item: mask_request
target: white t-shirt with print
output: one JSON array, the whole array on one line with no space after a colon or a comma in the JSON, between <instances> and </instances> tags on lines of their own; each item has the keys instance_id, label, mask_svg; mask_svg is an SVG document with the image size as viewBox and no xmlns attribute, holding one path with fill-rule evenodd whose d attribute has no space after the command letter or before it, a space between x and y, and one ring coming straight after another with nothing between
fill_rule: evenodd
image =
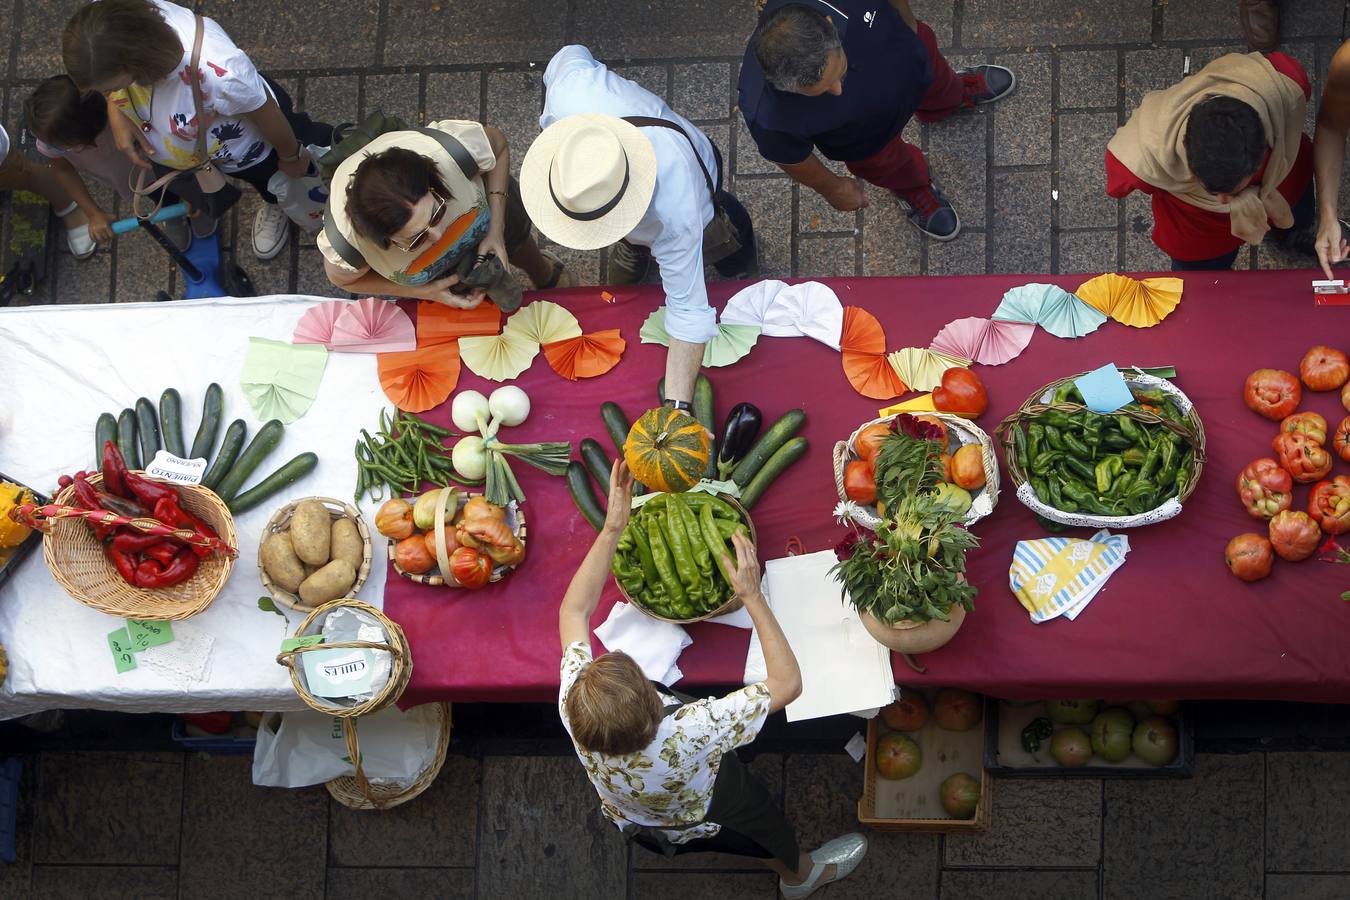
<instances>
[{"instance_id":1,"label":"white t-shirt with print","mask_svg":"<svg viewBox=\"0 0 1350 900\"><path fill-rule=\"evenodd\" d=\"M243 114L260 108L272 95L252 62L213 19L205 16L199 71L208 130L208 153L223 172L233 173L260 163L273 148ZM111 95L114 104L140 128L148 121L151 127L142 133L154 149L153 161L173 169L189 169L202 162L196 158L197 126L192 87L187 77L197 28L193 12L164 0L149 0L177 35L185 51L179 65L169 77L152 86L135 85Z\"/></svg>"}]
</instances>

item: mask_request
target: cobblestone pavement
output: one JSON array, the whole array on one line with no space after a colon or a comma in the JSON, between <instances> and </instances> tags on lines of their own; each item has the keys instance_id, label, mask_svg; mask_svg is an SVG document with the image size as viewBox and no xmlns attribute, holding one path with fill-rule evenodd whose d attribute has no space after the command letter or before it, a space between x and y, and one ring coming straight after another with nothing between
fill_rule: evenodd
<instances>
[{"instance_id":1,"label":"cobblestone pavement","mask_svg":"<svg viewBox=\"0 0 1350 900\"><path fill-rule=\"evenodd\" d=\"M1110 200L1103 192L1103 145L1146 90L1165 85L1239 43L1234 0L914 0L954 64L995 61L1015 68L1021 84L1015 97L993 108L913 131L967 228L951 245L924 242L873 188L870 209L841 215L758 159L734 108L737 65L753 19L750 0L480 0L468 21L446 0L216 0L204 4L265 71L287 85L302 108L330 121L348 121L376 108L413 118L475 117L506 130L516 166L537 127L543 62L563 43L578 40L669 101L714 137L730 166L730 185L755 216L765 276L1084 272L1155 269L1166 263L1150 242L1147 204ZM20 811L19 863L0 867L0 898L346 897L772 898L774 878L739 861L703 856L671 861L629 850L601 818L579 764L569 756L468 756L454 752L428 794L391 812L353 814L320 790L276 791L252 787L247 758L155 753L46 752L28 759ZM1193 780L1001 780L995 785L994 830L982 836L874 835L870 857L852 879L818 894L823 898L905 898L1319 900L1350 897L1350 845L1342 815L1350 803L1350 753L1200 755ZM760 755L752 765L781 794L806 846L855 827L862 768L841 754ZM130 235L87 263L53 252L48 280L33 302L134 301L177 286L165 255L144 235ZM0 111L12 134L28 87L59 69L58 34L78 0L0 0ZM274 262L258 263L246 246L255 201L246 199L225 233L260 291L331 294L310 239L299 240ZM1314 76L1314 91L1346 29L1343 0L1285 0L1285 46ZM44 213L5 208L0 237L5 248L45 222ZM566 254L588 282L602 272L599 254ZM1289 264L1264 248L1240 257L1245 268Z\"/></svg>"}]
</instances>

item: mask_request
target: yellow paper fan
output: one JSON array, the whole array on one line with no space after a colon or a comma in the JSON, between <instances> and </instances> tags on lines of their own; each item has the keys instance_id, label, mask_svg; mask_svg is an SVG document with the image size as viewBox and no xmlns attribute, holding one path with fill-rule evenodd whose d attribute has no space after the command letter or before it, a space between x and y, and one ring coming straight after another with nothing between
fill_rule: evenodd
<instances>
[{"instance_id":1,"label":"yellow paper fan","mask_svg":"<svg viewBox=\"0 0 1350 900\"><path fill-rule=\"evenodd\" d=\"M517 377L529 367L541 348L539 343L512 331L508 328L498 335L461 337L459 343L461 360L470 370L481 377L495 381L506 381Z\"/></svg>"},{"instance_id":2,"label":"yellow paper fan","mask_svg":"<svg viewBox=\"0 0 1350 900\"><path fill-rule=\"evenodd\" d=\"M968 368L971 360L949 355L928 349L909 347L888 354L887 360L905 384L913 391L930 391L941 383L942 374L949 368L955 367Z\"/></svg>"},{"instance_id":3,"label":"yellow paper fan","mask_svg":"<svg viewBox=\"0 0 1350 900\"><path fill-rule=\"evenodd\" d=\"M522 307L507 319L504 330L539 344L547 344L581 336L582 332L577 319L572 313L556 303L550 301L536 300Z\"/></svg>"},{"instance_id":4,"label":"yellow paper fan","mask_svg":"<svg viewBox=\"0 0 1350 900\"><path fill-rule=\"evenodd\" d=\"M1183 291L1183 280L1175 277L1161 277L1138 280L1115 273L1107 273L1084 282L1074 293L1084 302L1125 325L1142 328L1157 325L1171 313L1180 302Z\"/></svg>"}]
</instances>

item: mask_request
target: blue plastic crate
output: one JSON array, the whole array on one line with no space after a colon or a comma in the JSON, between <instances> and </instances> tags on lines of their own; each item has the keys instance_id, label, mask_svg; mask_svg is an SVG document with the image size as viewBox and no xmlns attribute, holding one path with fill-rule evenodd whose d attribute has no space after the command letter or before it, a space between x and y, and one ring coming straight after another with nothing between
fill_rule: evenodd
<instances>
[{"instance_id":1,"label":"blue plastic crate","mask_svg":"<svg viewBox=\"0 0 1350 900\"><path fill-rule=\"evenodd\" d=\"M171 734L172 739L184 747L194 751L222 755L250 755L254 752L256 737L239 737L227 734L198 737L187 734L182 719L176 719L172 725Z\"/></svg>"},{"instance_id":2,"label":"blue plastic crate","mask_svg":"<svg viewBox=\"0 0 1350 900\"><path fill-rule=\"evenodd\" d=\"M18 804L23 761L18 757L9 757L0 762L0 862L13 863L16 859L16 841Z\"/></svg>"}]
</instances>

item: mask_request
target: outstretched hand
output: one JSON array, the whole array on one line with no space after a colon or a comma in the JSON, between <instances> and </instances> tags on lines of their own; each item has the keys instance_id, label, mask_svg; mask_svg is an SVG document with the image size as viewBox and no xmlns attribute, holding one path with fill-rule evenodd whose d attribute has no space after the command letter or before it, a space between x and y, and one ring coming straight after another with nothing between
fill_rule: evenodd
<instances>
[{"instance_id":1,"label":"outstretched hand","mask_svg":"<svg viewBox=\"0 0 1350 900\"><path fill-rule=\"evenodd\" d=\"M761 574L755 548L744 533L738 531L732 535L732 542L737 554L734 563L727 558L727 565L730 575L730 583L735 595L743 601L760 595Z\"/></svg>"},{"instance_id":2,"label":"outstretched hand","mask_svg":"<svg viewBox=\"0 0 1350 900\"><path fill-rule=\"evenodd\" d=\"M634 484L634 480L625 461L621 458L612 464L610 475L610 489L608 497L608 507L603 530L621 534L628 522L630 516Z\"/></svg>"}]
</instances>

